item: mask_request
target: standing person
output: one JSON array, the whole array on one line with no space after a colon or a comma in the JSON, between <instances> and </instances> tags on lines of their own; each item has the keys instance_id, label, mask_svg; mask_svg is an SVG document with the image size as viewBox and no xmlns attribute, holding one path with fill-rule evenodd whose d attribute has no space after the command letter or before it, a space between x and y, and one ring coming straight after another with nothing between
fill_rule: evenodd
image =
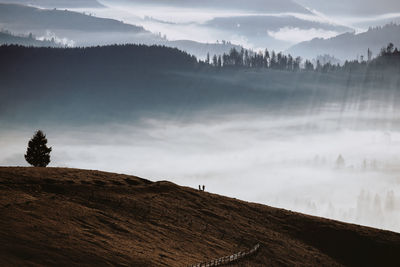
<instances>
[{"instance_id":1,"label":"standing person","mask_svg":"<svg viewBox=\"0 0 400 267\"><path fill-rule=\"evenodd\" d=\"M205 191L205 185L202 186L202 191Z\"/></svg>"}]
</instances>

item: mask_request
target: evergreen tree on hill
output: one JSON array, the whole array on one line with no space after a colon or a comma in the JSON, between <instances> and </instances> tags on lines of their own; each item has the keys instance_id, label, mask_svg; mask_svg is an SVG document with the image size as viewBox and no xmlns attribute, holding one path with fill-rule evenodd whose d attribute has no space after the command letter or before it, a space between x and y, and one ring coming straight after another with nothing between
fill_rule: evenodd
<instances>
[{"instance_id":1,"label":"evergreen tree on hill","mask_svg":"<svg viewBox=\"0 0 400 267\"><path fill-rule=\"evenodd\" d=\"M52 150L52 148L47 147L47 140L45 134L40 130L38 130L34 135L30 141L29 140L27 151L25 155L25 158L27 162L31 165L35 167L46 167L50 162L50 153Z\"/></svg>"}]
</instances>

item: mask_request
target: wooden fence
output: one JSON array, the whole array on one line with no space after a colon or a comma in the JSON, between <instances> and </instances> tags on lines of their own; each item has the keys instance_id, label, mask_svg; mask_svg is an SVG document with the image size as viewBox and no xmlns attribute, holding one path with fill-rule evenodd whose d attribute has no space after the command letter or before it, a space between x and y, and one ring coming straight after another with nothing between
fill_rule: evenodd
<instances>
[{"instance_id":1,"label":"wooden fence","mask_svg":"<svg viewBox=\"0 0 400 267\"><path fill-rule=\"evenodd\" d=\"M232 255L223 257L205 262L200 263L192 265L187 266L189 267L212 267L219 266L235 262L239 260L254 254L259 250L260 246L260 244L256 244L252 249L246 251L242 251Z\"/></svg>"}]
</instances>

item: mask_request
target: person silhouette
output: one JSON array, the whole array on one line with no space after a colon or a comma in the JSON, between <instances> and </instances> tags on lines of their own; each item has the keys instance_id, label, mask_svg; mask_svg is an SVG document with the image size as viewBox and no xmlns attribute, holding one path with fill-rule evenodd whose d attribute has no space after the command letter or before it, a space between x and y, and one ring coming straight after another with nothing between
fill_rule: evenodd
<instances>
[{"instance_id":1,"label":"person silhouette","mask_svg":"<svg viewBox=\"0 0 400 267\"><path fill-rule=\"evenodd\" d=\"M202 186L202 191L205 191L205 185Z\"/></svg>"},{"instance_id":2,"label":"person silhouette","mask_svg":"<svg viewBox=\"0 0 400 267\"><path fill-rule=\"evenodd\" d=\"M200 192L201 190L201 185L198 186L199 190Z\"/></svg>"}]
</instances>

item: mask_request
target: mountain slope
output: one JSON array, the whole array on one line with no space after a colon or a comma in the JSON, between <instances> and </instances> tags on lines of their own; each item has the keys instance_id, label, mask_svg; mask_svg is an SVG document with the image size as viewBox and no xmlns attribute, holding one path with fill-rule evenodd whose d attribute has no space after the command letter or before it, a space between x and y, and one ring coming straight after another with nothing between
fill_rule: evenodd
<instances>
[{"instance_id":1,"label":"mountain slope","mask_svg":"<svg viewBox=\"0 0 400 267\"><path fill-rule=\"evenodd\" d=\"M136 266L182 266L235 253L250 248L258 242L261 246L259 252L245 261L248 266L304 265L335 266L395 266L400 248L400 234L314 217L229 198L165 182L152 182L136 177L104 172L54 168L1 168L0 170L0 238L0 264L4 266L27 265L78 265L82 266L105 265Z\"/></svg>"},{"instance_id":2,"label":"mountain slope","mask_svg":"<svg viewBox=\"0 0 400 267\"><path fill-rule=\"evenodd\" d=\"M309 58L313 58L319 55L330 54L343 60L350 59L355 59L357 55L363 55L366 59L368 47L376 57L382 47L386 47L391 42L397 45L400 43L400 25L393 24L389 24L383 27L371 28L366 32L358 34L352 33L345 33L332 38L326 39L317 38L310 41L300 43L291 47L287 52Z\"/></svg>"},{"instance_id":3,"label":"mountain slope","mask_svg":"<svg viewBox=\"0 0 400 267\"><path fill-rule=\"evenodd\" d=\"M126 24L117 20L100 18L90 16L76 12L62 10L48 9L41 9L15 4L0 4L0 25L10 30L22 30L26 31L33 30L66 30L85 31L106 32L110 31L139 33L145 31L142 27Z\"/></svg>"}]
</instances>

